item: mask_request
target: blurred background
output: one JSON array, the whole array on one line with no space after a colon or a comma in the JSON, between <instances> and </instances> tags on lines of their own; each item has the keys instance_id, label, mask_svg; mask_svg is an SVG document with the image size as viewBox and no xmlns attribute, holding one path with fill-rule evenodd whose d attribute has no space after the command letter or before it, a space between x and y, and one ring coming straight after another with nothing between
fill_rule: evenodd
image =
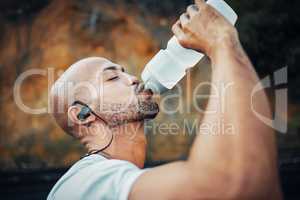
<instances>
[{"instance_id":1,"label":"blurred background","mask_svg":"<svg viewBox=\"0 0 300 200\"><path fill-rule=\"evenodd\" d=\"M13 91L14 84L19 75L30 69L53 69L56 78L73 63L82 58L93 56L102 56L122 65L131 73L139 77L144 66L158 50L165 47L167 42L172 35L171 30L172 25L189 4L194 2L190 0L26 0L1 0L0 5L0 107L2 116L0 122L0 199L18 199L21 194L23 199L44 199L55 181L75 162L86 152L81 146L59 128L48 114L36 115L28 114L19 109L14 100ZM295 0L256 0L248 1L226 0L239 15L237 26L242 44L250 57L260 77L271 76L278 70L288 66L288 84L279 87L273 86L267 90L270 101L275 105L274 90L288 88L288 117L282 116L288 125L287 134L277 133L279 158L279 167L285 199L299 199L300 195L296 188L300 182L300 89L300 81L298 77L300 64L300 40L298 36L300 28L300 2ZM194 86L201 81L210 81L210 68L208 60L204 60L189 72L186 78L180 82L182 92L175 88L172 92L182 95L183 113L161 114L153 121L147 123L147 137L148 141L147 166L153 166L174 160L186 158L195 134L186 130L193 125L195 119L202 119L194 110L190 97ZM32 76L24 81L21 88L21 97L26 105L33 108L47 107L48 79L42 76ZM180 124L180 128L174 134L156 134L156 124L163 122ZM169 109L176 108L180 102L176 99L168 99L162 103ZM202 88L198 93L205 94L209 93L209 88ZM198 101L199 106L205 106L206 101Z\"/></svg>"}]
</instances>

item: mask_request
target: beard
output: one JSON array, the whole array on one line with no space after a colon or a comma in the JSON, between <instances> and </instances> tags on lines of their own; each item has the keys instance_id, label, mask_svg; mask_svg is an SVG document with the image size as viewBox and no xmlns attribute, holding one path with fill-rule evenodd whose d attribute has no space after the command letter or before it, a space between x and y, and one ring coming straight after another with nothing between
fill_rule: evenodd
<instances>
[{"instance_id":1,"label":"beard","mask_svg":"<svg viewBox=\"0 0 300 200\"><path fill-rule=\"evenodd\" d=\"M138 95L136 96L137 101L129 103L107 103L104 105L100 115L106 121L108 125L112 127L132 122L137 122L155 118L159 111L159 107L158 105L154 100L145 98L142 96Z\"/></svg>"},{"instance_id":2,"label":"beard","mask_svg":"<svg viewBox=\"0 0 300 200\"><path fill-rule=\"evenodd\" d=\"M158 113L159 111L159 107L157 103L153 100L146 100L142 99L141 101L139 98L138 103L138 115L143 119L154 119Z\"/></svg>"}]
</instances>

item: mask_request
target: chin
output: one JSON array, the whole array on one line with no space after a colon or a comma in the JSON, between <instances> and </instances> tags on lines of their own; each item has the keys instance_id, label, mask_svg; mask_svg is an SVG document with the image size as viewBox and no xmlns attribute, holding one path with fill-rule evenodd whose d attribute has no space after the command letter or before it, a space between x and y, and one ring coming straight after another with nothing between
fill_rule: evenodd
<instances>
[{"instance_id":1,"label":"chin","mask_svg":"<svg viewBox=\"0 0 300 200\"><path fill-rule=\"evenodd\" d=\"M157 115L159 112L159 107L157 103L151 98L144 98L140 96L138 96L138 111L141 119L154 119Z\"/></svg>"},{"instance_id":2,"label":"chin","mask_svg":"<svg viewBox=\"0 0 300 200\"><path fill-rule=\"evenodd\" d=\"M156 114L152 114L146 115L144 116L144 120L149 120L154 119L157 115L159 113L154 113Z\"/></svg>"},{"instance_id":3,"label":"chin","mask_svg":"<svg viewBox=\"0 0 300 200\"><path fill-rule=\"evenodd\" d=\"M149 109L143 110L142 109L143 118L147 120L148 119L154 119L157 115L159 112L159 107L157 103L153 102L149 103L148 102L146 107Z\"/></svg>"}]
</instances>

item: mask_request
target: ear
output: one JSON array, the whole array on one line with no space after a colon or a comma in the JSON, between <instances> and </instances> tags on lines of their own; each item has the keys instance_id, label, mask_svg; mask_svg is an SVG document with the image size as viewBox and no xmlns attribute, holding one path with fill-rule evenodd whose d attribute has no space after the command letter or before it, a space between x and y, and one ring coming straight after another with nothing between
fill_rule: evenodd
<instances>
[{"instance_id":1,"label":"ear","mask_svg":"<svg viewBox=\"0 0 300 200\"><path fill-rule=\"evenodd\" d=\"M71 121L73 123L79 125L85 125L90 123L96 120L96 116L91 113L86 119L82 120L81 121L78 117L78 113L79 114L82 108L82 106L75 105L68 107L68 117Z\"/></svg>"}]
</instances>

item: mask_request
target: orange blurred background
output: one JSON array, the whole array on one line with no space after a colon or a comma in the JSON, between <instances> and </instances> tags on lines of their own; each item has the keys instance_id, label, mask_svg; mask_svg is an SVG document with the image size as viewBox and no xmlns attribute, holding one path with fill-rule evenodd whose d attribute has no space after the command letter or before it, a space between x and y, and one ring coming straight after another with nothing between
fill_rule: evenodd
<instances>
[{"instance_id":1,"label":"orange blurred background","mask_svg":"<svg viewBox=\"0 0 300 200\"><path fill-rule=\"evenodd\" d=\"M85 1L73 0L51 0L36 1L32 0L27 2L11 1L2 1L1 6L0 60L1 78L1 107L0 158L0 165L3 170L18 169L33 169L69 166L77 160L86 152L78 143L68 136L59 128L48 114L36 115L28 114L19 109L14 101L13 90L14 84L18 76L29 69L53 69L56 77L73 63L82 58L93 56L102 56L122 65L131 73L139 77L144 66L159 49L164 47L168 39L172 36L171 27L178 17L192 1L130 1L89 0ZM276 45L281 42L273 39L271 43L265 38L261 38L265 26L269 25L269 21L262 21L260 25L256 18L259 14L254 5L232 0L228 1L237 11L240 16L238 26L241 36L241 40L250 56L253 60L261 77L272 73L275 69L288 65L293 69L295 63L289 64L290 60L285 60L277 57L280 61L274 60L275 64L270 62L266 64L261 60L271 61L277 54ZM162 122L171 123L176 122L181 126L175 135L153 134L154 128L147 129L148 147L147 161L173 160L186 157L195 134L185 134L183 119L192 124L196 118L201 118L192 107L190 112L173 114L169 115L161 113L154 122L149 122L150 126ZM24 81L21 88L21 96L25 104L33 108L47 107L48 83L47 77L39 76L32 76ZM278 134L280 149L300 149L299 128L300 110L297 94L289 104L289 133L284 135ZM206 60L193 69L184 80L180 83L183 89L183 97L184 111L188 110L191 103L190 95L196 83L210 79L210 73L209 62ZM166 102L167 106L175 106L179 103L171 100ZM262 9L267 9L263 6L273 5L269 0L265 5L261 3ZM200 93L208 94L208 88L203 88ZM263 49L269 49L269 56ZM272 96L270 91L270 99L274 101ZM202 105L206 102L197 102ZM283 16L282 20L286 20Z\"/></svg>"}]
</instances>

